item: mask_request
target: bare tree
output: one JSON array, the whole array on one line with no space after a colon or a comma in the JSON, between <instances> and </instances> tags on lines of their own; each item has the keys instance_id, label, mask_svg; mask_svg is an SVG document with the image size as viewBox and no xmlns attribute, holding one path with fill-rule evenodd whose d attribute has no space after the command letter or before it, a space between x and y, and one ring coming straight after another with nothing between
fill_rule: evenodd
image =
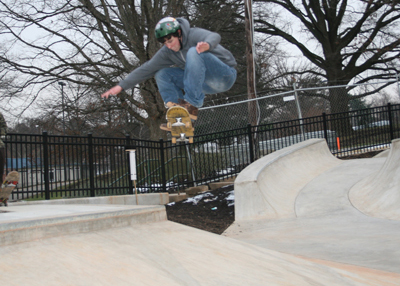
<instances>
[{"instance_id":1,"label":"bare tree","mask_svg":"<svg viewBox=\"0 0 400 286\"><path fill-rule=\"evenodd\" d=\"M108 114L113 113L114 119L118 111L126 113L135 122L147 128L152 139L158 139L166 135L158 127L165 119L165 111L164 104L153 79L144 82L133 89L120 94L116 100L102 102L99 95L107 89L117 83L135 68L149 60L160 47L154 36L154 28L158 20L166 16L181 16L192 17L194 25L207 23L217 32L226 33L231 25L232 19L239 2L235 0L208 1L167 0L151 1L97 0L62 0L50 1L40 0L32 1L24 0L18 1L0 0L0 33L7 42L7 53L1 55L0 60L6 64L9 71L25 74L25 79L19 83L22 90L31 88L31 99L44 96L53 96L57 90L57 82L61 80L68 83L71 88L86 87L87 91L82 96L86 107L91 106L91 110ZM213 13L220 16L213 19L206 23L206 6L213 4ZM238 33L231 33L234 38L239 38ZM101 124L107 124L106 119Z\"/></svg>"},{"instance_id":2,"label":"bare tree","mask_svg":"<svg viewBox=\"0 0 400 286\"><path fill-rule=\"evenodd\" d=\"M7 120L10 124L10 118L6 115L11 114L15 114L13 107L10 103L12 99L17 99L21 98L21 88L16 84L17 80L16 79L16 75L12 75L9 71L6 64L0 60L0 100L1 104L0 105L0 110L6 114L2 114L7 118ZM2 54L5 52L0 49L0 53Z\"/></svg>"},{"instance_id":3,"label":"bare tree","mask_svg":"<svg viewBox=\"0 0 400 286\"><path fill-rule=\"evenodd\" d=\"M4 39L8 39L8 50L13 47L19 50L12 58L10 52L0 58L10 70L28 75L23 85L41 85L35 93L49 96L48 92L60 79L71 84L90 87L93 96L97 96L99 108L104 107L125 110L136 120L148 126L154 138L161 137L158 126L163 119L164 109L162 100L158 93L154 80L148 80L128 93L122 93L113 107L101 103L98 94L115 84L136 67L149 59L160 47L154 36L154 27L157 21L165 15L173 14L180 15L184 0L162 1L105 1L88 0L70 1L23 1L0 1L1 9L1 33Z\"/></svg>"},{"instance_id":4,"label":"bare tree","mask_svg":"<svg viewBox=\"0 0 400 286\"><path fill-rule=\"evenodd\" d=\"M375 1L357 0L352 1L342 0L329 1L325 0L316 1L310 0L301 1L281 0L255 0L254 3L261 6L256 9L257 13L255 17L256 24L255 31L277 37L298 50L312 63L313 68L308 71L326 80L330 86L345 85L353 80L357 83L363 83L378 79L393 79L400 70L395 61L400 55L400 0L379 0ZM349 104L348 91L339 91L333 88L329 98L332 108L332 112L347 111ZM382 89L388 85L382 85L377 89Z\"/></svg>"}]
</instances>

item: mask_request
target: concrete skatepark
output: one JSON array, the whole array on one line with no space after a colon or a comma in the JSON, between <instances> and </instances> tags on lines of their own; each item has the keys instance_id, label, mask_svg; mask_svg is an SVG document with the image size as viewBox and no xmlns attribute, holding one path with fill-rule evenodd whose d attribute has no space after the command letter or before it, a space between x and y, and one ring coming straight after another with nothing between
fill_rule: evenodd
<instances>
[{"instance_id":1,"label":"concrete skatepark","mask_svg":"<svg viewBox=\"0 0 400 286\"><path fill-rule=\"evenodd\" d=\"M292 285L400 285L400 140L393 140L389 153L370 159L340 160L331 155L324 139L311 139L275 152L256 161L240 173L235 182L235 222L221 236L167 221L164 205L166 198L159 194L158 205L146 205L152 200L142 200L137 206L134 199L117 197L102 199L31 203L10 203L9 208L0 208L0 219L1 283L5 285Z\"/></svg>"}]
</instances>

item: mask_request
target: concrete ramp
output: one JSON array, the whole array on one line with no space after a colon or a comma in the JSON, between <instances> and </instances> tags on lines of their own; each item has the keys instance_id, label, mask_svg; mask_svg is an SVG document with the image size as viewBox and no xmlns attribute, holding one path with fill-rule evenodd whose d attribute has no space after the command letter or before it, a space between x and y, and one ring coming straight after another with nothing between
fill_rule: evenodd
<instances>
[{"instance_id":1,"label":"concrete ramp","mask_svg":"<svg viewBox=\"0 0 400 286\"><path fill-rule=\"evenodd\" d=\"M350 267L338 264L332 265L270 250L250 244L167 221L134 224L128 227L120 227L48 238L0 247L1 255L0 264L2 285L12 286L75 285L153 285L157 286L182 285L204 285L208 286L235 285L242 286L281 285L396 285L395 282L400 276L385 272Z\"/></svg>"},{"instance_id":2,"label":"concrete ramp","mask_svg":"<svg viewBox=\"0 0 400 286\"><path fill-rule=\"evenodd\" d=\"M378 189L377 195L384 195L387 189L390 193L400 189L397 171L400 163L396 149L396 141L388 162L385 157L349 160L332 159L330 154L327 154L326 143L313 140L281 150L280 154L271 154L249 166L238 177L240 185L235 184L235 206L239 206L239 218L225 231L223 235L268 249L332 263L346 264L350 267L360 267L391 272L395 276L400 274L400 220L386 219L366 215L354 206L349 198L349 191L360 182L375 183L375 179L380 181L370 189L364 184L370 192L382 184L384 189ZM377 174L383 170L388 173L385 184ZM400 285L400 277L397 276L395 285ZM388 206L393 203L384 198ZM251 211L255 205L257 212ZM388 200L396 200L394 196ZM399 206L398 201L393 202ZM263 207L267 210L257 209Z\"/></svg>"},{"instance_id":3,"label":"concrete ramp","mask_svg":"<svg viewBox=\"0 0 400 286\"><path fill-rule=\"evenodd\" d=\"M164 206L139 206L122 204L86 205L81 202L77 204L16 205L1 209L0 218L0 264L2 285L159 285L167 286L172 285L280 285L400 285L400 221L367 216L354 207L349 200L348 192L356 183L375 174L385 164L385 158L340 161L331 155L324 141L316 138L277 152L269 158L262 158L247 168L239 181L239 191L235 200L239 207L239 219L221 236L167 221Z\"/></svg>"},{"instance_id":4,"label":"concrete ramp","mask_svg":"<svg viewBox=\"0 0 400 286\"><path fill-rule=\"evenodd\" d=\"M295 210L295 201L300 190L310 181L327 170L342 163L332 155L324 139L311 139L283 149L282 149L260 159L245 168L239 175L235 181L235 220L237 221L262 218L269 219L296 217Z\"/></svg>"},{"instance_id":5,"label":"concrete ramp","mask_svg":"<svg viewBox=\"0 0 400 286\"><path fill-rule=\"evenodd\" d=\"M360 181L350 190L349 195L352 204L360 211L368 215L381 218L400 220L400 138L392 141L391 149L383 166L374 174Z\"/></svg>"}]
</instances>

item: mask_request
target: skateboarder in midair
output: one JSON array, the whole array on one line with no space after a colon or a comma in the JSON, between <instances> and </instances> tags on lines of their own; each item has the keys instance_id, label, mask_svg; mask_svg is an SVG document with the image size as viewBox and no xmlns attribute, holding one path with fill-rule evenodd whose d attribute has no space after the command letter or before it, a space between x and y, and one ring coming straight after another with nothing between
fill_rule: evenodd
<instances>
[{"instance_id":1,"label":"skateboarder in midair","mask_svg":"<svg viewBox=\"0 0 400 286\"><path fill-rule=\"evenodd\" d=\"M134 70L123 80L117 85L101 95L102 98L107 98L111 95L117 95L123 90L132 88L137 84L154 76L156 80L160 93L167 108L178 105L187 109L192 120L197 120L198 108L203 105L205 94L213 94L227 91L232 87L236 79L237 73L235 68L237 64L233 56L229 51L219 44L221 39L220 34L200 28L192 28L186 19L181 18L165 17L158 22L155 29L155 36L164 46L147 62ZM168 130L167 125L162 123L161 129Z\"/></svg>"}]
</instances>

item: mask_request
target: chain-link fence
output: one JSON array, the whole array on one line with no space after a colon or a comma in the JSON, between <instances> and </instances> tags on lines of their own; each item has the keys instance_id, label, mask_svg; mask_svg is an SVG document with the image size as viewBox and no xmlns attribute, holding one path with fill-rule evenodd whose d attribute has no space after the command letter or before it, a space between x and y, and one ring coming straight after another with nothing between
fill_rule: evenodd
<instances>
[{"instance_id":1,"label":"chain-link fence","mask_svg":"<svg viewBox=\"0 0 400 286\"><path fill-rule=\"evenodd\" d=\"M335 86L329 86L297 89L295 84L292 90L271 95L260 96L254 99L208 107L201 108L199 112L199 118L196 122L195 127L195 134L200 135L240 128L247 126L249 123L254 126L257 125L299 119L325 114L358 110L370 107L383 105L389 103L395 104L400 102L399 82L395 81L384 81L382 82L355 85ZM355 127L360 124L354 121Z\"/></svg>"}]
</instances>

